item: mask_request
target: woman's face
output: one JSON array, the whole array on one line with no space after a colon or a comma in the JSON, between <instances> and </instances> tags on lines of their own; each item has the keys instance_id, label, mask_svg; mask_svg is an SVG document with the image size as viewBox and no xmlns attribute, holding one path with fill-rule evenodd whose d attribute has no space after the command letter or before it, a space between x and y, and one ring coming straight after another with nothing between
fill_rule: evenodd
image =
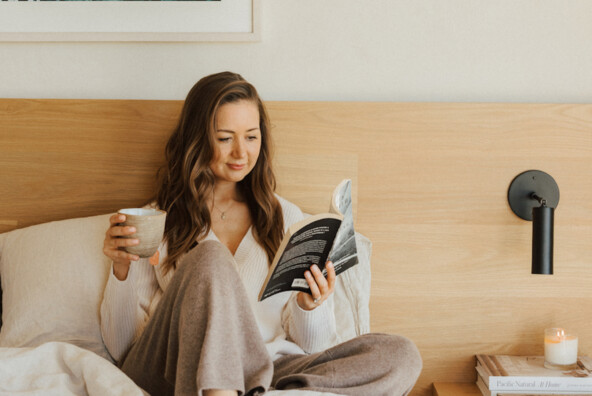
<instances>
[{"instance_id":1,"label":"woman's face","mask_svg":"<svg viewBox=\"0 0 592 396\"><path fill-rule=\"evenodd\" d=\"M210 168L218 181L238 182L242 180L249 174L256 164L261 148L261 133L259 125L260 120L258 106L253 101L241 100L237 102L224 104L217 110L215 129L215 153Z\"/></svg>"}]
</instances>

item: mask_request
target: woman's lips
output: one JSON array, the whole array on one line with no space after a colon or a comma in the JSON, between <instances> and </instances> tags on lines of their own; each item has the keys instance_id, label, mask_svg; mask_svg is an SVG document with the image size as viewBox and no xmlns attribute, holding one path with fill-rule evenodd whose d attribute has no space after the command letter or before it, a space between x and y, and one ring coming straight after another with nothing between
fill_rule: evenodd
<instances>
[{"instance_id":1,"label":"woman's lips","mask_svg":"<svg viewBox=\"0 0 592 396\"><path fill-rule=\"evenodd\" d=\"M231 168L233 170L241 170L247 165L243 164L228 164L229 168Z\"/></svg>"}]
</instances>

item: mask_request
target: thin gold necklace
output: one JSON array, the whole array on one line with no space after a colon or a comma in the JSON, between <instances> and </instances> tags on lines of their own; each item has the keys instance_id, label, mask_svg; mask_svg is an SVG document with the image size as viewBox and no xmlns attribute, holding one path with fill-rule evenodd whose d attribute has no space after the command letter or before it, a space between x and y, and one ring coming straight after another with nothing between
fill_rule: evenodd
<instances>
[{"instance_id":1,"label":"thin gold necklace","mask_svg":"<svg viewBox=\"0 0 592 396\"><path fill-rule=\"evenodd\" d=\"M213 199L212 203L213 207L214 208L220 212L220 216L221 220L225 220L226 218L226 214L234 204L234 200L231 200L231 202L229 206L223 211L216 206Z\"/></svg>"}]
</instances>

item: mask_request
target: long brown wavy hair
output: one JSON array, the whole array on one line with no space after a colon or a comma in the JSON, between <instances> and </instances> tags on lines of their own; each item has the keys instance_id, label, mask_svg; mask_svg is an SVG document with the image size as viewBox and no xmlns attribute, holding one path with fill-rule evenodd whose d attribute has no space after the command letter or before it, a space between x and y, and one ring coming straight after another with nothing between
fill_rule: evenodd
<instances>
[{"instance_id":1,"label":"long brown wavy hair","mask_svg":"<svg viewBox=\"0 0 592 396\"><path fill-rule=\"evenodd\" d=\"M215 180L210 164L215 154L215 128L217 111L222 105L243 100L251 101L257 104L259 110L261 138L261 150L254 169L238 184L249 208L253 222L254 236L258 243L265 249L270 264L282 238L284 223L281 207L275 195L276 181L271 163L272 147L270 132L270 125L266 109L255 88L237 73L223 72L205 77L198 81L189 92L185 101L179 121L167 143L165 152L166 163L159 171L159 186L155 200L160 208L167 211L164 239L167 244L167 256L162 266L165 272L175 268L180 257L194 246L196 241L209 232L211 225L211 218L207 199L213 191Z\"/></svg>"}]
</instances>

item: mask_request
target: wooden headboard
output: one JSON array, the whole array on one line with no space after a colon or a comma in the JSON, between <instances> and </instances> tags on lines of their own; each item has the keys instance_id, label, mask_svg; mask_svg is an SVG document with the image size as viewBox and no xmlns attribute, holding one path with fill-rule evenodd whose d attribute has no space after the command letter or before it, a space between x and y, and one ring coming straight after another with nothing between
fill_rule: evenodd
<instances>
[{"instance_id":1,"label":"wooden headboard","mask_svg":"<svg viewBox=\"0 0 592 396\"><path fill-rule=\"evenodd\" d=\"M343 178L353 179L356 229L373 240L371 317L372 331L402 334L416 341L424 360L424 370L412 395L430 395L432 381L475 381L473 355L480 353L542 354L542 329L555 326L568 328L580 335L580 353L592 355L592 105L393 103L269 102L275 140L279 193L311 213L327 210L331 188ZM123 207L142 204L150 197L165 143L180 111L180 101L88 100L39 100L0 99L0 232L48 221L111 212ZM513 215L506 200L507 189L514 176L528 169L538 169L553 175L562 194L555 216L555 276L530 275L531 224Z\"/></svg>"}]
</instances>

